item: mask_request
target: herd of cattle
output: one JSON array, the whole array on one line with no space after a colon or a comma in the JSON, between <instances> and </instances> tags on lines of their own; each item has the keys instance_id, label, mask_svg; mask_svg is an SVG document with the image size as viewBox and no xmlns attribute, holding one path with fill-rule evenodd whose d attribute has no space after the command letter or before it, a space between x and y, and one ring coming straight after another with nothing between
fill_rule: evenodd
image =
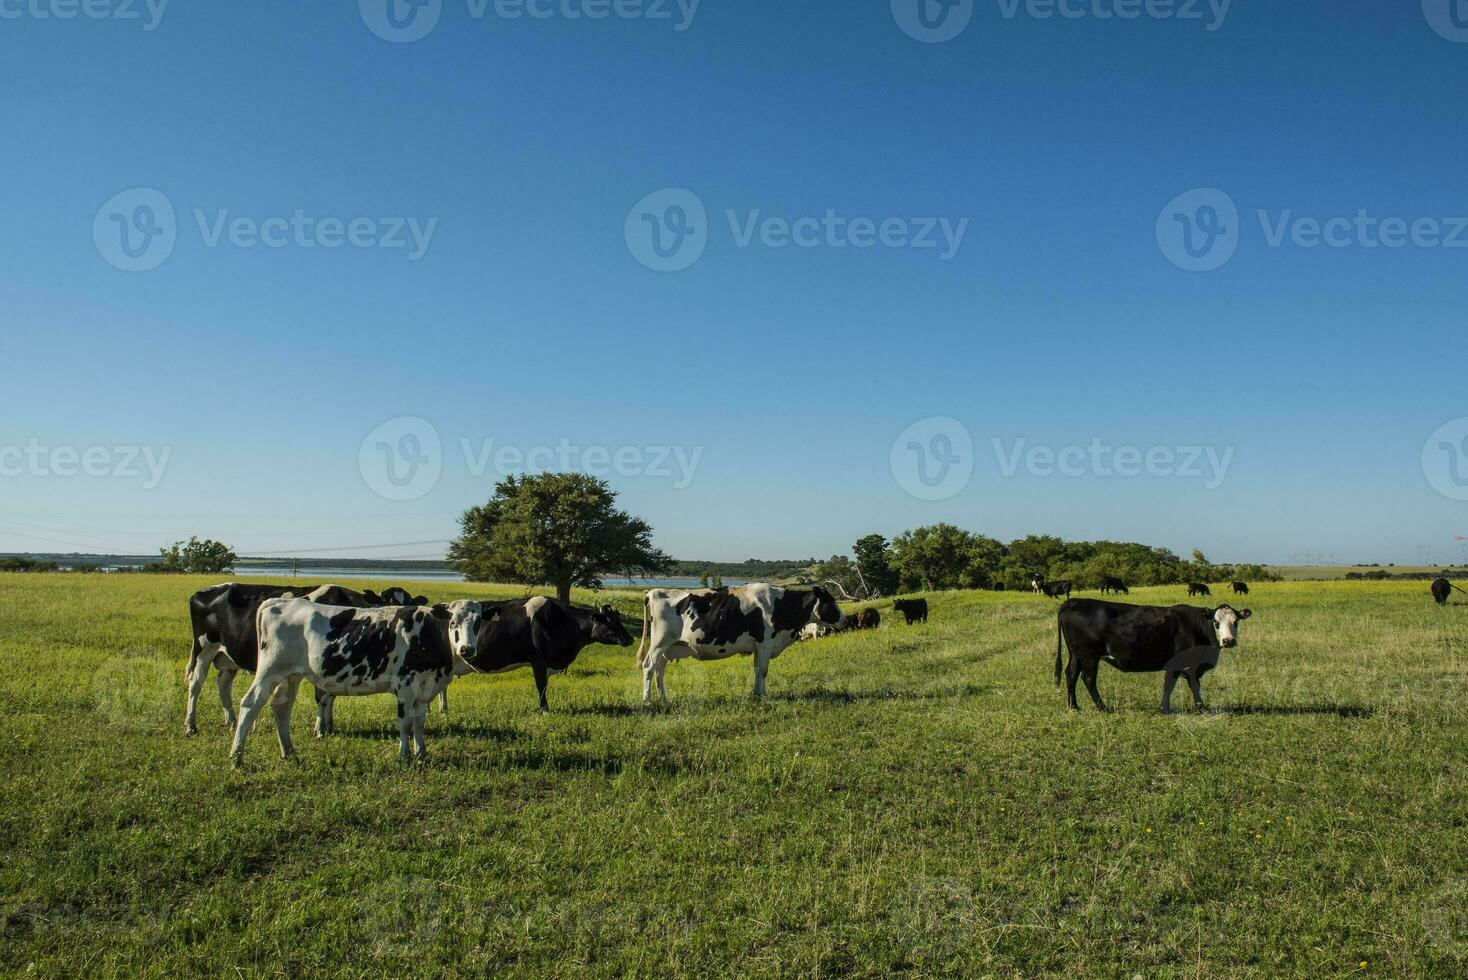
<instances>
[{"instance_id":1,"label":"herd of cattle","mask_svg":"<svg viewBox=\"0 0 1468 980\"><path fill-rule=\"evenodd\" d=\"M391 693L396 696L400 754L405 761L425 755L424 726L427 709L436 697L447 712L447 687L455 676L531 668L544 713L548 676L565 671L584 647L594 643L630 647L635 641L612 606L585 607L542 596L493 602L462 600L434 605L395 586L380 593L335 586L279 586L227 583L195 592L189 601L193 643L187 666L186 733L195 735L198 699L213 665L226 727L234 730L231 759L238 766L260 709L270 701L282 753L291 756L290 719L299 685L306 680L315 688L317 738L332 733L335 697ZM643 676L643 703L651 705L653 690L665 705L664 672L669 662L682 659L716 660L742 654L754 657L754 695L764 696L769 662L797 640L834 631L877 627L880 613L868 607L847 618L825 588L793 589L755 584L700 590L654 589L646 593L636 663ZM1064 669L1069 707L1077 708L1076 683L1082 680L1098 710L1107 710L1095 683L1102 661L1124 672L1164 672L1162 711L1167 712L1177 679L1187 680L1196 706L1203 708L1200 679L1218 663L1219 651L1237 646L1239 624L1253 615L1249 609L1135 605L1100 599L1070 598L1072 582L1047 582L1035 575L1034 591L1065 600L1058 610L1055 682L1060 685L1064 650L1070 655ZM928 622L927 600L893 599L892 609L910 625ZM232 679L241 670L255 674L237 718L232 703ZM1456 586L1444 578L1432 582L1431 593L1441 605ZM1123 581L1106 579L1102 592L1130 594ZM1188 595L1211 594L1206 584L1190 583ZM1248 594L1246 583L1234 582L1235 594Z\"/></svg>"}]
</instances>

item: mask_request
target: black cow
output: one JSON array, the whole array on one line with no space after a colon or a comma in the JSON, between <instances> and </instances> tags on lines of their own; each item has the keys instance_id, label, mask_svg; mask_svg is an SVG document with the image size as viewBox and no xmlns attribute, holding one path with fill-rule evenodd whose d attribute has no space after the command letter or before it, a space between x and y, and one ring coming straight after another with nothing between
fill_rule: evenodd
<instances>
[{"instance_id":1,"label":"black cow","mask_svg":"<svg viewBox=\"0 0 1468 980\"><path fill-rule=\"evenodd\" d=\"M1192 597L1196 595L1201 596L1212 596L1211 590L1207 584L1201 583L1188 583L1188 596Z\"/></svg>"},{"instance_id":2,"label":"black cow","mask_svg":"<svg viewBox=\"0 0 1468 980\"><path fill-rule=\"evenodd\" d=\"M1252 616L1251 610L1222 605L1212 610L1182 605L1163 607L1129 605L1104 600L1070 599L1061 605L1057 619L1056 685L1060 683L1063 646L1070 651L1065 670L1069 707L1078 709L1075 690L1077 678L1083 679L1098 710L1107 711L1096 686L1099 663L1104 660L1123 672L1166 671L1162 702L1163 713L1170 712L1170 695L1179 675L1188 679L1196 706L1202 710L1200 678L1217 664L1219 649L1236 647L1239 622Z\"/></svg>"},{"instance_id":3,"label":"black cow","mask_svg":"<svg viewBox=\"0 0 1468 980\"><path fill-rule=\"evenodd\" d=\"M1109 592L1119 594L1129 594L1129 589L1124 581L1120 578L1109 576L1103 576L1100 590L1103 595Z\"/></svg>"},{"instance_id":4,"label":"black cow","mask_svg":"<svg viewBox=\"0 0 1468 980\"><path fill-rule=\"evenodd\" d=\"M1239 581L1231 583L1232 592L1237 595L1240 594L1248 595L1250 591L1247 583Z\"/></svg>"},{"instance_id":5,"label":"black cow","mask_svg":"<svg viewBox=\"0 0 1468 980\"><path fill-rule=\"evenodd\" d=\"M1455 590L1467 594L1464 590L1450 582L1447 578L1441 577L1434 580L1431 584L1431 593L1438 604L1443 605L1447 603L1451 591Z\"/></svg>"},{"instance_id":6,"label":"black cow","mask_svg":"<svg viewBox=\"0 0 1468 980\"><path fill-rule=\"evenodd\" d=\"M575 606L550 597L537 596L529 599L480 604L482 612L476 633L472 638L473 654L461 657L466 666L479 673L502 673L526 667L532 669L539 696L540 712L548 711L546 692L549 674L565 672L585 646L595 643L630 647L634 641L623 624L620 614L608 604L596 609ZM451 610L474 604L452 603Z\"/></svg>"},{"instance_id":7,"label":"black cow","mask_svg":"<svg viewBox=\"0 0 1468 980\"><path fill-rule=\"evenodd\" d=\"M848 619L852 629L873 629L878 627L880 623L880 614L876 609L869 608L861 610Z\"/></svg>"},{"instance_id":8,"label":"black cow","mask_svg":"<svg viewBox=\"0 0 1468 980\"><path fill-rule=\"evenodd\" d=\"M918 598L914 599L893 599L893 610L903 615L908 626L919 621L926 623L928 616L928 604L925 598Z\"/></svg>"},{"instance_id":9,"label":"black cow","mask_svg":"<svg viewBox=\"0 0 1468 980\"><path fill-rule=\"evenodd\" d=\"M1061 580L1054 582L1042 584L1042 590L1044 594L1052 598L1069 597L1072 591L1073 585L1072 580Z\"/></svg>"}]
</instances>

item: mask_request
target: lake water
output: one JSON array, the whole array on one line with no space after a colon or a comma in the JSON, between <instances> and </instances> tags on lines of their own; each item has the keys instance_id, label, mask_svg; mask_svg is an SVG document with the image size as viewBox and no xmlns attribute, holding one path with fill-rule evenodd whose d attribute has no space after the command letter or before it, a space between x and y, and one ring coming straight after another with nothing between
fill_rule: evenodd
<instances>
[{"instance_id":1,"label":"lake water","mask_svg":"<svg viewBox=\"0 0 1468 980\"><path fill-rule=\"evenodd\" d=\"M318 568L302 569L294 577L304 581L327 583L337 579L351 578L381 580L461 582L464 578L455 570L436 571L426 570L404 571L363 567L359 568ZM650 579L606 578L603 584L609 588L698 588L701 584L697 578L658 578ZM287 582L293 578L290 566L251 566L236 568L236 574L254 577L277 579ZM746 579L724 579L724 585L748 584Z\"/></svg>"}]
</instances>

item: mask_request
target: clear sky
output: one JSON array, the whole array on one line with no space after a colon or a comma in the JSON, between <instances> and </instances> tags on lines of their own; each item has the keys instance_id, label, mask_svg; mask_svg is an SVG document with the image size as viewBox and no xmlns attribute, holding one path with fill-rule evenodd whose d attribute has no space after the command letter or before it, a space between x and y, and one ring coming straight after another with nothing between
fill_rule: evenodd
<instances>
[{"instance_id":1,"label":"clear sky","mask_svg":"<svg viewBox=\"0 0 1468 980\"><path fill-rule=\"evenodd\" d=\"M0 550L147 551L189 533L218 537L245 553L436 557L462 509L487 497L501 469L562 464L535 447L605 450L569 465L601 470L668 551L686 558L796 557L845 551L857 536L946 520L1005 539L1031 532L1140 540L1222 560L1463 561L1468 530L1468 407L1468 181L1468 13L1428 0L1066 1L1062 3L888 0L553 0L440 0L277 4L83 0L0 0L0 165L5 176L0 243ZM1120 476L1110 462L1121 448L1154 460Z\"/></svg>"}]
</instances>

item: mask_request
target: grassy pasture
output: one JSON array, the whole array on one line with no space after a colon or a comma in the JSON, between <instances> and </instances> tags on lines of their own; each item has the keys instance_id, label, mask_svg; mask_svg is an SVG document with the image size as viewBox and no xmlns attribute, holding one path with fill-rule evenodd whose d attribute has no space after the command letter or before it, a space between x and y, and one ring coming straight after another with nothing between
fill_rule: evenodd
<instances>
[{"instance_id":1,"label":"grassy pasture","mask_svg":"<svg viewBox=\"0 0 1468 980\"><path fill-rule=\"evenodd\" d=\"M231 771L212 682L200 707L200 737L182 737L187 596L203 578L0 574L0 973L44 976L143 975L743 975L1464 976L1468 959L1468 605L1434 606L1423 583L1259 584L1248 601L1256 613L1203 689L1212 711L1159 715L1160 676L1101 671L1101 690L1117 713L1070 712L1052 682L1055 602L1029 594L933 594L930 624L905 628L887 610L880 630L799 644L773 663L767 701L752 703L749 659L669 668L670 710L644 712L630 650L594 647L550 687L552 714L538 716L529 672L455 682L449 719L430 713L428 765L400 767L391 697L341 699L332 740L311 738L309 695L297 703L297 760L280 760L268 715L256 729L243 772ZM431 598L520 595L511 588L424 583ZM1136 590L1132 602L1184 602L1183 588ZM636 614L637 595L617 592L614 602Z\"/></svg>"}]
</instances>

